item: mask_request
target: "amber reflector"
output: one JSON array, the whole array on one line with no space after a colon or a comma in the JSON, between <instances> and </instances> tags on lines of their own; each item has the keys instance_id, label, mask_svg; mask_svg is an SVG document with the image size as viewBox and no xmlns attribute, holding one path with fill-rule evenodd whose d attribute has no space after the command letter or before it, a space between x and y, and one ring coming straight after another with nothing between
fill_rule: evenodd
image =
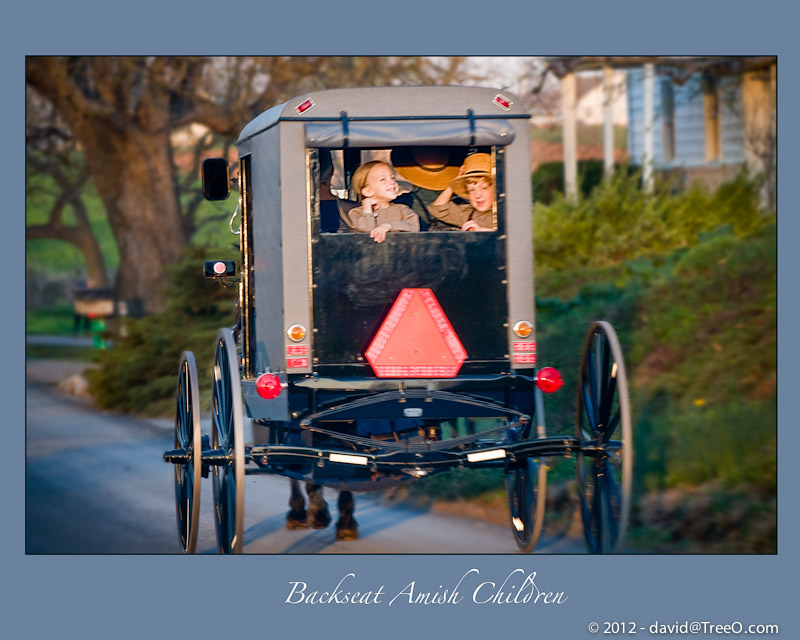
<instances>
[{"instance_id":1,"label":"amber reflector","mask_svg":"<svg viewBox=\"0 0 800 640\"><path fill-rule=\"evenodd\" d=\"M287 332L288 337L293 341L298 342L302 340L306 335L306 328L299 324L295 324L290 326Z\"/></svg>"},{"instance_id":2,"label":"amber reflector","mask_svg":"<svg viewBox=\"0 0 800 640\"><path fill-rule=\"evenodd\" d=\"M531 335L533 331L533 327L531 323L523 320L516 323L513 328L514 333L521 338L525 338Z\"/></svg>"}]
</instances>

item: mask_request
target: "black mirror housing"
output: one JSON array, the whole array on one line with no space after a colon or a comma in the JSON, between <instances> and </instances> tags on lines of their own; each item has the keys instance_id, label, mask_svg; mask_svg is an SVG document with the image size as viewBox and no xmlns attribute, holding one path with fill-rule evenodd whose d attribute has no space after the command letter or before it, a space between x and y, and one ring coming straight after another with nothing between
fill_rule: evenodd
<instances>
[{"instance_id":1,"label":"black mirror housing","mask_svg":"<svg viewBox=\"0 0 800 640\"><path fill-rule=\"evenodd\" d=\"M227 277L236 275L236 263L233 261L217 261L213 260L204 262L204 276L207 278L216 278Z\"/></svg>"},{"instance_id":2,"label":"black mirror housing","mask_svg":"<svg viewBox=\"0 0 800 640\"><path fill-rule=\"evenodd\" d=\"M202 163L202 187L203 195L207 200L216 201L224 200L228 198L230 194L230 172L228 162L223 158L207 158Z\"/></svg>"}]
</instances>

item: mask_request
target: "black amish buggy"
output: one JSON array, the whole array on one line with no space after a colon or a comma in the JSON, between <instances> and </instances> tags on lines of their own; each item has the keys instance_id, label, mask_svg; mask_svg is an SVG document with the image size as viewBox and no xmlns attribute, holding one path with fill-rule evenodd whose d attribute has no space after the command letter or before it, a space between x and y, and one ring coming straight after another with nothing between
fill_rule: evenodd
<instances>
[{"instance_id":1,"label":"black amish buggy","mask_svg":"<svg viewBox=\"0 0 800 640\"><path fill-rule=\"evenodd\" d=\"M543 526L548 455L575 458L585 539L591 552L615 552L623 539L630 505L632 464L631 422L625 369L618 340L610 324L598 320L587 332L580 370L573 434L547 437L542 395L561 386L559 373L536 362L528 115L517 97L483 88L425 86L329 90L307 94L265 111L244 127L238 139L238 205L230 224L240 243L237 325L218 332L214 362L211 434L201 433L195 358L187 351L181 360L178 380L175 449L163 455L174 467L178 533L184 552L196 550L201 479L211 474L219 551L242 552L245 474L273 474L342 491L374 491L454 468L499 468L505 471L512 534L522 552L533 551ZM383 243L353 229L348 210L356 204L351 177L359 164L370 158L382 159L394 169L404 192L400 197L419 217L420 231L388 233ZM451 183L468 155L488 155L494 188L489 231L466 231L442 224L431 212L431 200ZM214 201L228 198L231 181L227 160L211 159L203 164L203 194ZM234 263L206 263L207 276L226 278L237 273ZM245 442L244 414L267 435L258 442ZM465 417L481 428L461 433L452 426Z\"/></svg>"}]
</instances>

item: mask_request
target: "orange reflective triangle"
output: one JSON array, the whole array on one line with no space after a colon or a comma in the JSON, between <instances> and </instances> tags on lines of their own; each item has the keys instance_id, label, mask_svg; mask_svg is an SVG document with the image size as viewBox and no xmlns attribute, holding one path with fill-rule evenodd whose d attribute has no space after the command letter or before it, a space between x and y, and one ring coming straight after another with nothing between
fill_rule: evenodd
<instances>
[{"instance_id":1,"label":"orange reflective triangle","mask_svg":"<svg viewBox=\"0 0 800 640\"><path fill-rule=\"evenodd\" d=\"M403 289L399 295L365 354L373 369L378 377L455 377L467 354L435 297L431 289Z\"/></svg>"}]
</instances>

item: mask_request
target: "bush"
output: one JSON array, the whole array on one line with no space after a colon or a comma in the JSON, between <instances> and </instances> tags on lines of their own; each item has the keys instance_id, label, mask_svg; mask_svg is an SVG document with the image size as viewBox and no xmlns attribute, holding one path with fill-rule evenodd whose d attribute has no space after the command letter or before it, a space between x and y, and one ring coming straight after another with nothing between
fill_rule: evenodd
<instances>
[{"instance_id":1,"label":"bush","mask_svg":"<svg viewBox=\"0 0 800 640\"><path fill-rule=\"evenodd\" d=\"M564 162L548 162L540 164L532 174L533 200L545 204L551 204L558 194L564 195ZM602 160L588 159L577 162L578 178L578 184L580 191L584 197L588 197L593 189L603 181L604 164Z\"/></svg>"},{"instance_id":2,"label":"bush","mask_svg":"<svg viewBox=\"0 0 800 640\"><path fill-rule=\"evenodd\" d=\"M129 412L138 412L151 415L171 415L174 410L178 366L183 351L193 351L197 363L202 405L208 406L210 395L210 371L217 330L232 323L236 290L204 277L202 267L207 251L193 247L187 251L183 260L170 268L166 290L169 302L163 312L139 319L128 318L117 321L107 335L114 346L99 355L99 367L89 373L90 390L99 407ZM233 255L226 257L216 251L214 258L233 259Z\"/></svg>"},{"instance_id":3,"label":"bush","mask_svg":"<svg viewBox=\"0 0 800 640\"><path fill-rule=\"evenodd\" d=\"M725 486L750 485L773 491L777 488L777 447L776 442L777 404L772 402L731 401L717 405L708 404L691 405L673 413L662 414L659 418L661 431L668 437L665 460L666 486L697 485L711 481L721 481Z\"/></svg>"},{"instance_id":4,"label":"bush","mask_svg":"<svg viewBox=\"0 0 800 640\"><path fill-rule=\"evenodd\" d=\"M743 175L725 184L713 194L697 183L686 191L679 191L673 182L657 181L652 196L639 188L639 174L628 175L618 171L611 180L600 183L592 192L592 196L575 202L557 196L550 206L540 202L534 205L534 225L537 275L559 269L593 269L613 266L642 256L665 255L678 248L694 246L700 241L701 235L728 224L737 236L751 234L773 223L775 219L774 213L763 211L759 205L759 183L749 180Z\"/></svg>"},{"instance_id":5,"label":"bush","mask_svg":"<svg viewBox=\"0 0 800 640\"><path fill-rule=\"evenodd\" d=\"M777 333L776 319L777 243L775 226L767 226L752 235L735 235L733 223L699 235L698 244L656 257L639 256L636 260L593 270L588 267L547 272L537 280L537 344L540 363L561 369L565 390L575 389L582 338L593 319L608 319L616 328L622 344L631 386L635 444L636 483L650 490L717 480L730 484L746 483L768 489L775 486ZM558 423L569 433L574 415L574 396L569 391L545 397L549 433L558 432Z\"/></svg>"}]
</instances>

